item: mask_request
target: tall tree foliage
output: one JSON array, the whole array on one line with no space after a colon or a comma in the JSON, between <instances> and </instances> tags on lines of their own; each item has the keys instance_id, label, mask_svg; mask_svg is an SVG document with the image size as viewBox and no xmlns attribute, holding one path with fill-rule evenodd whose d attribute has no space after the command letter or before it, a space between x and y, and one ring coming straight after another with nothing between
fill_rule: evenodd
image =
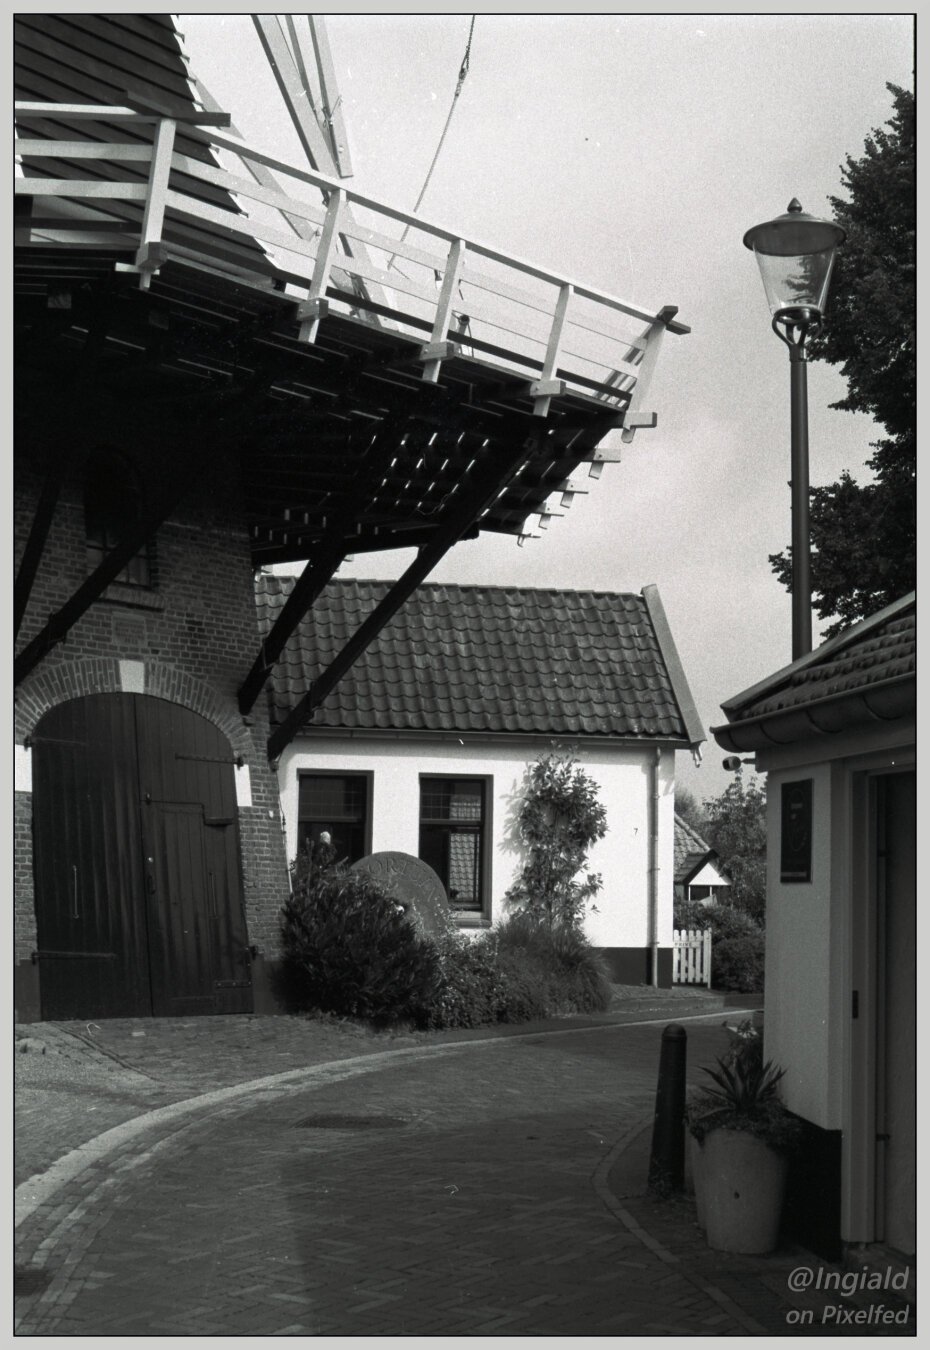
<instances>
[{"instance_id":1,"label":"tall tree foliage","mask_svg":"<svg viewBox=\"0 0 930 1350\"><path fill-rule=\"evenodd\" d=\"M698 833L703 836L705 823L704 816L704 809L693 792L686 788L675 785L675 813Z\"/></svg>"},{"instance_id":2,"label":"tall tree foliage","mask_svg":"<svg viewBox=\"0 0 930 1350\"><path fill-rule=\"evenodd\" d=\"M758 923L764 923L766 876L766 798L764 785L754 781L746 784L739 769L733 781L721 795L704 801L704 837L717 852L732 883L730 903L747 914Z\"/></svg>"},{"instance_id":3,"label":"tall tree foliage","mask_svg":"<svg viewBox=\"0 0 930 1350\"><path fill-rule=\"evenodd\" d=\"M836 618L826 636L874 612L914 588L916 569L915 309L916 298L915 111L913 92L888 84L895 109L885 128L875 129L866 140L862 158L847 157L842 177L849 198L831 197L835 219L848 233L839 252L831 285L828 316L822 332L811 344L811 357L839 366L848 386L846 396L832 407L867 413L885 428L886 436L874 443L868 464L875 481L860 485L845 471L838 481L811 491L812 579L816 610L822 619ZM769 558L778 579L791 590L791 549Z\"/></svg>"}]
</instances>

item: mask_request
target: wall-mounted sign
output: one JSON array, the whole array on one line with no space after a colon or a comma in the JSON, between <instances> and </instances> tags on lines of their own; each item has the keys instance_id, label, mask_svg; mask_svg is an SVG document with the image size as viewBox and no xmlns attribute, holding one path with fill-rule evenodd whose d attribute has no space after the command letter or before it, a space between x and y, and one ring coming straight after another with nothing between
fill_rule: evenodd
<instances>
[{"instance_id":1,"label":"wall-mounted sign","mask_svg":"<svg viewBox=\"0 0 930 1350\"><path fill-rule=\"evenodd\" d=\"M781 840L780 879L782 883L807 883L811 881L813 779L782 783L781 790Z\"/></svg>"}]
</instances>

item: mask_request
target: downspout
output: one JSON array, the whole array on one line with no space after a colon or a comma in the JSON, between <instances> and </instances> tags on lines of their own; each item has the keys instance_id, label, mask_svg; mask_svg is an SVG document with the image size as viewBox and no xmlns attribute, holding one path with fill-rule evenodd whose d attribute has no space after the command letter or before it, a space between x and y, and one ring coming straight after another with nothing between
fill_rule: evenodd
<instances>
[{"instance_id":1,"label":"downspout","mask_svg":"<svg viewBox=\"0 0 930 1350\"><path fill-rule=\"evenodd\" d=\"M651 776L652 780L650 834L649 894L649 915L651 958L651 986L658 989L658 967L659 945L658 933L659 813L659 777L662 753L661 748L656 746Z\"/></svg>"}]
</instances>

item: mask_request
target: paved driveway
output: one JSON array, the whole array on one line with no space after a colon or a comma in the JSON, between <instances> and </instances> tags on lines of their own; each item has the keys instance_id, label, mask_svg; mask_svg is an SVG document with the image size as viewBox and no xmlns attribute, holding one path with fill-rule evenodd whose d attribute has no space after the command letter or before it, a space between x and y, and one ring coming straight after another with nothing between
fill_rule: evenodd
<instances>
[{"instance_id":1,"label":"paved driveway","mask_svg":"<svg viewBox=\"0 0 930 1350\"><path fill-rule=\"evenodd\" d=\"M20 1334L336 1334L340 1335L601 1334L688 1331L696 1318L715 1331L727 1316L685 1280L669 1272L606 1205L599 1186L614 1147L652 1109L661 1027L613 1027L424 1049L322 1068L171 1117L138 1134L74 1180L23 1224L19 1267L36 1288L24 1303ZM690 1029L692 1057L708 1059L726 1040L718 1026Z\"/></svg>"}]
</instances>

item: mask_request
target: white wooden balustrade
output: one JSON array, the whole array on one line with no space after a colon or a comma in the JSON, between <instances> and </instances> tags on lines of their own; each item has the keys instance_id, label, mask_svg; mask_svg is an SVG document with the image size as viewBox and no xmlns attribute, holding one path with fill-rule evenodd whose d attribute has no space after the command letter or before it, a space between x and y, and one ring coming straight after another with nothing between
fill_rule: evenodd
<instances>
[{"instance_id":1,"label":"white wooden balustrade","mask_svg":"<svg viewBox=\"0 0 930 1350\"><path fill-rule=\"evenodd\" d=\"M24 134L15 143L20 166L15 193L43 201L41 223L17 225L16 241L34 246L113 247L115 221L133 260L116 266L138 273L141 287L170 259L267 290L282 287L294 299L301 340L312 344L327 313L344 314L419 340L424 379L437 381L443 361L456 357L482 361L526 376L537 414L546 415L551 399L569 392L594 398L624 414L623 439L656 420L646 401L649 381L664 332L687 333L671 306L653 312L581 284L379 202L323 174L288 165L214 129L226 116L213 112L173 118L125 107L16 103L17 118L27 125L104 123L150 139L133 143L55 139ZM264 247L277 273L276 279L249 269L248 255L233 259L218 246L231 240ZM242 215L204 200L196 189L206 183L233 195ZM182 135L202 143L224 168L180 152L177 146ZM42 176L42 161L69 165L70 176ZM245 167L231 172L228 161Z\"/></svg>"}]
</instances>

